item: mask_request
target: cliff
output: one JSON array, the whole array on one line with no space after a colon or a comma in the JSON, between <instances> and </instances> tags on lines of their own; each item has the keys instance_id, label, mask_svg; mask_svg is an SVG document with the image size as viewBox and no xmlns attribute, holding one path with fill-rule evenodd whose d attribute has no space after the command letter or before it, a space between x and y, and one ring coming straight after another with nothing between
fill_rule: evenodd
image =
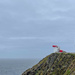
<instances>
[{"instance_id":1,"label":"cliff","mask_svg":"<svg viewBox=\"0 0 75 75\"><path fill-rule=\"evenodd\" d=\"M25 71L22 75L75 75L75 54L71 53L51 53L53 54L49 55L43 59L37 64L31 68Z\"/></svg>"}]
</instances>

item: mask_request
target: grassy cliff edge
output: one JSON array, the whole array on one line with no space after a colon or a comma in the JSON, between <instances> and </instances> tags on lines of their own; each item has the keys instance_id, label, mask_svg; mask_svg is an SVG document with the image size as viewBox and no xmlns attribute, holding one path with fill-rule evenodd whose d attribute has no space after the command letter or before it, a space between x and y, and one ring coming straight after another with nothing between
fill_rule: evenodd
<instances>
[{"instance_id":1,"label":"grassy cliff edge","mask_svg":"<svg viewBox=\"0 0 75 75\"><path fill-rule=\"evenodd\" d=\"M75 75L75 54L71 53L53 53L49 55L40 61L39 63L35 65L31 68L25 71L22 75Z\"/></svg>"}]
</instances>

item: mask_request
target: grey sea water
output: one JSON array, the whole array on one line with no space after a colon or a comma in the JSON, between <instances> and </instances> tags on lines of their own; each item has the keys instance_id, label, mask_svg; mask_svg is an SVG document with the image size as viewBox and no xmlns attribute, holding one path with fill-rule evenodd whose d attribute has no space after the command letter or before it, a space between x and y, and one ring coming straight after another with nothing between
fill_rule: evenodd
<instances>
[{"instance_id":1,"label":"grey sea water","mask_svg":"<svg viewBox=\"0 0 75 75\"><path fill-rule=\"evenodd\" d=\"M0 59L0 75L21 75L26 69L31 68L31 67L39 62L39 59Z\"/></svg>"}]
</instances>

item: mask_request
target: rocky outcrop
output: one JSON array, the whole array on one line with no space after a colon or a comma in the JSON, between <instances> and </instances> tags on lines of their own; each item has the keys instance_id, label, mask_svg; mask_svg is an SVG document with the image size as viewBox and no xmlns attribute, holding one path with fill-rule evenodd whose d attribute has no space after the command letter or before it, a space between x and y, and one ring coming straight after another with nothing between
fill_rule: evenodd
<instances>
[{"instance_id":1,"label":"rocky outcrop","mask_svg":"<svg viewBox=\"0 0 75 75\"><path fill-rule=\"evenodd\" d=\"M22 75L75 75L75 54L69 53L51 53L53 54L49 55L42 60L37 64L31 68L25 71Z\"/></svg>"}]
</instances>

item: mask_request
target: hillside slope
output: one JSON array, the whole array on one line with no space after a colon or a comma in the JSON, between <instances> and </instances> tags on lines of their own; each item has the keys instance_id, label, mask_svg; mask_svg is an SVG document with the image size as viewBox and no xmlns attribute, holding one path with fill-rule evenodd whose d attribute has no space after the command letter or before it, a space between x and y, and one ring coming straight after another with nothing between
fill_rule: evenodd
<instances>
[{"instance_id":1,"label":"hillside slope","mask_svg":"<svg viewBox=\"0 0 75 75\"><path fill-rule=\"evenodd\" d=\"M49 55L42 60L37 64L31 68L25 71L22 75L75 75L75 54L69 53L51 53L53 54Z\"/></svg>"}]
</instances>

